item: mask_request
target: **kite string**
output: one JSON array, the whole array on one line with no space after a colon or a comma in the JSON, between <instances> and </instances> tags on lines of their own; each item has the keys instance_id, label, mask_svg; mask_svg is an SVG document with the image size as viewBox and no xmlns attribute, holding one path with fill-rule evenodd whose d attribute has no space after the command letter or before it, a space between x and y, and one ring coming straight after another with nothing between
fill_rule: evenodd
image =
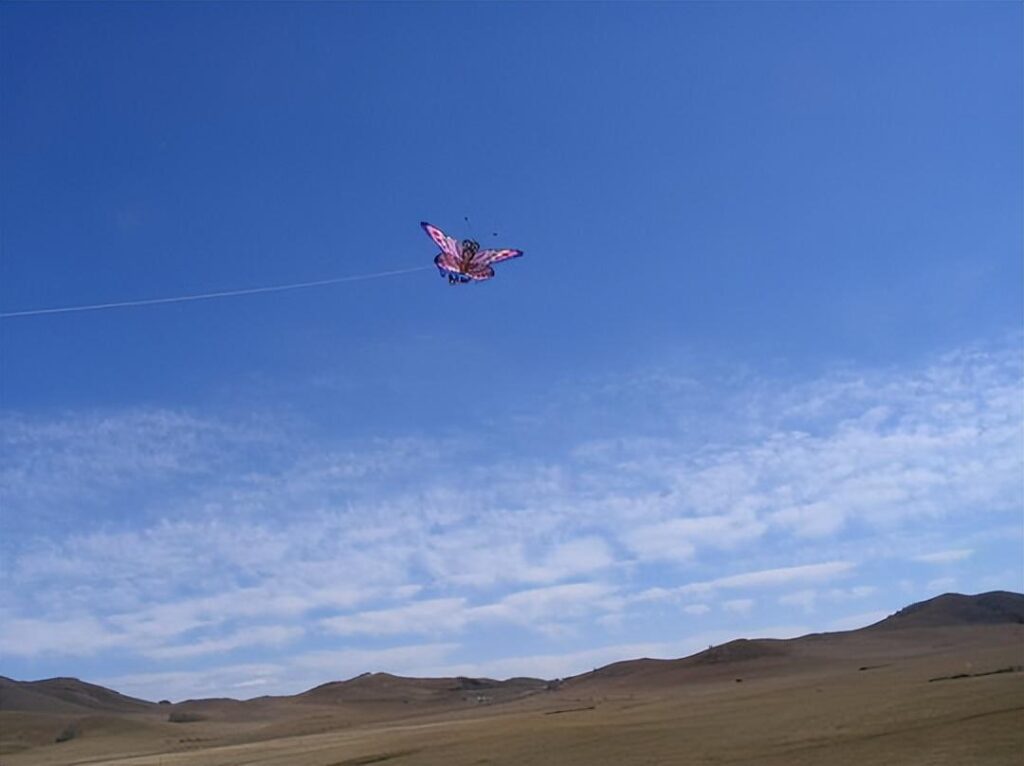
<instances>
[{"instance_id":1,"label":"kite string","mask_svg":"<svg viewBox=\"0 0 1024 766\"><path fill-rule=\"evenodd\" d=\"M408 269L386 271L321 280L280 285L230 290L199 294L85 305L39 309L0 313L0 319L50 314L91 311L125 307L132 307L213 299L217 298L293 290L349 282L362 281L417 272L433 268L433 266L422 266Z\"/></svg>"}]
</instances>

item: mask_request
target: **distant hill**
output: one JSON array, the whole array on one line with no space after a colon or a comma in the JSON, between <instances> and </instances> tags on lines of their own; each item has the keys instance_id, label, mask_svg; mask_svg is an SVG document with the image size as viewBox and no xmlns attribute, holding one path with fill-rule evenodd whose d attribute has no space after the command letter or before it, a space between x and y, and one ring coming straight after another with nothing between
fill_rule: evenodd
<instances>
[{"instance_id":1,"label":"distant hill","mask_svg":"<svg viewBox=\"0 0 1024 766\"><path fill-rule=\"evenodd\" d=\"M515 678L503 681L483 678L417 678L398 676L387 673L365 673L352 679L324 684L295 696L296 701L324 703L357 702L395 702L412 703L447 700L453 698L505 699L522 695L545 688L548 681L532 678Z\"/></svg>"},{"instance_id":2,"label":"distant hill","mask_svg":"<svg viewBox=\"0 0 1024 766\"><path fill-rule=\"evenodd\" d=\"M737 639L680 659L640 659L620 661L561 681L560 685L570 688L619 687L666 687L703 679L724 678L751 673L772 673L782 669L807 668L838 663L862 656L866 661L879 650L872 644L887 636L896 637L916 629L933 629L1024 624L1024 595L1005 591L997 591L976 595L946 594L911 605L875 624L851 631L813 634L793 639Z\"/></svg>"},{"instance_id":3,"label":"distant hill","mask_svg":"<svg viewBox=\"0 0 1024 766\"><path fill-rule=\"evenodd\" d=\"M564 679L558 684L569 689L596 684L618 686L670 686L688 680L732 675L734 665L757 661L771 665L786 661L792 653L793 640L771 639L737 639L720 645L710 647L696 654L681 659L658 659L644 658L617 662L577 676Z\"/></svg>"},{"instance_id":4,"label":"distant hill","mask_svg":"<svg viewBox=\"0 0 1024 766\"><path fill-rule=\"evenodd\" d=\"M952 593L947 593L928 600L910 605L879 622L862 630L887 630L911 628L1010 623L1024 624L1024 595L1005 591L994 591L972 596Z\"/></svg>"},{"instance_id":5,"label":"distant hill","mask_svg":"<svg viewBox=\"0 0 1024 766\"><path fill-rule=\"evenodd\" d=\"M46 713L93 713L100 712L119 713L144 712L155 707L155 703L127 696L103 687L73 678L54 678L36 681L22 682L0 676L0 710L13 710Z\"/></svg>"},{"instance_id":6,"label":"distant hill","mask_svg":"<svg viewBox=\"0 0 1024 766\"><path fill-rule=\"evenodd\" d=\"M260 706L296 703L318 705L416 705L426 703L495 703L521 698L547 689L602 684L623 685L646 684L664 686L702 678L727 677L752 669L769 670L794 662L807 666L853 658L862 647L888 636L897 637L914 629L937 629L965 626L985 627L1024 624L1024 594L996 591L972 596L949 593L911 605L870 626L847 632L816 634L793 639L737 639L680 659L636 659L617 662L555 683L535 678L490 679L484 678L412 678L383 673L366 673L347 680L329 682L290 697L266 697L242 703L234 700L190 700L173 706L173 710ZM53 714L128 713L153 711L158 705L72 678L57 678L28 682L17 681L0 676L0 710Z\"/></svg>"}]
</instances>

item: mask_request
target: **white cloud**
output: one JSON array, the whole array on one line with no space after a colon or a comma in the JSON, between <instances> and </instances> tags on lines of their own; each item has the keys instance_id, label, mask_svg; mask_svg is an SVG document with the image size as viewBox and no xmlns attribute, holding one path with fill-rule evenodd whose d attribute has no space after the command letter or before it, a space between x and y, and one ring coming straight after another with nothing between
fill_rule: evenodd
<instances>
[{"instance_id":1,"label":"white cloud","mask_svg":"<svg viewBox=\"0 0 1024 766\"><path fill-rule=\"evenodd\" d=\"M736 614L743 615L749 614L754 605L754 599L733 599L722 602L722 608L726 611Z\"/></svg>"},{"instance_id":2,"label":"white cloud","mask_svg":"<svg viewBox=\"0 0 1024 766\"><path fill-rule=\"evenodd\" d=\"M486 587L505 582L518 583L550 583L605 569L615 562L608 544L601 538L594 536L577 538L542 546L530 545L528 539L524 539L524 530L516 530L510 541L495 543L486 538L476 529L453 530L450 535L427 540L422 556L427 570L442 580L460 586ZM530 547L545 547L544 553L530 555ZM497 519L499 524L505 523L507 519Z\"/></svg>"},{"instance_id":3,"label":"white cloud","mask_svg":"<svg viewBox=\"0 0 1024 766\"><path fill-rule=\"evenodd\" d=\"M182 476L212 478L217 469L226 465L226 456L263 448L267 435L258 424L227 423L181 411L136 408L111 412L67 412L51 419L10 414L0 417L0 478L6 511L14 515L29 511L35 515L67 514L67 510L109 500L111 494L132 493L141 483L158 488L166 481Z\"/></svg>"},{"instance_id":4,"label":"white cloud","mask_svg":"<svg viewBox=\"0 0 1024 766\"><path fill-rule=\"evenodd\" d=\"M855 567L855 563L844 561L833 561L821 563L746 572L683 586L679 589L684 592L698 592L726 588L768 588L781 586L796 582L824 582L851 572Z\"/></svg>"},{"instance_id":5,"label":"white cloud","mask_svg":"<svg viewBox=\"0 0 1024 766\"><path fill-rule=\"evenodd\" d=\"M752 512L727 515L703 516L671 519L629 531L624 536L624 541L629 548L642 559L684 560L693 556L698 547L728 549L755 539L765 532L766 525L758 520Z\"/></svg>"},{"instance_id":6,"label":"white cloud","mask_svg":"<svg viewBox=\"0 0 1024 766\"><path fill-rule=\"evenodd\" d=\"M671 588L657 587L648 589L630 596L628 601L641 603L677 599L687 596L706 596L722 589L755 589L779 587L795 583L822 583L848 574L856 568L855 563L844 561L834 561L821 563L746 572L705 581L689 583Z\"/></svg>"},{"instance_id":7,"label":"white cloud","mask_svg":"<svg viewBox=\"0 0 1024 766\"><path fill-rule=\"evenodd\" d=\"M950 577L941 577L929 581L926 586L926 590L936 594L943 592L953 591L955 589L957 582L956 578Z\"/></svg>"},{"instance_id":8,"label":"white cloud","mask_svg":"<svg viewBox=\"0 0 1024 766\"><path fill-rule=\"evenodd\" d=\"M78 656L87 656L105 650L130 644L126 637L110 630L98 619L92 616L82 616L65 619L46 620L31 618L11 618L0 621L0 656L11 656L33 657L50 654L60 654Z\"/></svg>"},{"instance_id":9,"label":"white cloud","mask_svg":"<svg viewBox=\"0 0 1024 766\"><path fill-rule=\"evenodd\" d=\"M623 600L616 598L616 588L596 583L572 583L514 592L494 602L471 607L465 598L440 598L414 602L391 608L345 614L322 620L320 624L333 633L346 636L355 635L438 634L460 632L470 624L491 622L511 623L553 634L561 634L562 624L596 612L613 612L622 607Z\"/></svg>"},{"instance_id":10,"label":"white cloud","mask_svg":"<svg viewBox=\"0 0 1024 766\"><path fill-rule=\"evenodd\" d=\"M154 659L168 659L192 657L207 654L222 653L245 647L279 647L292 642L303 635L304 628L268 625L245 628L223 638L201 640L173 646L167 646L151 649L143 649L143 654Z\"/></svg>"},{"instance_id":11,"label":"white cloud","mask_svg":"<svg viewBox=\"0 0 1024 766\"><path fill-rule=\"evenodd\" d=\"M822 501L817 501L786 507L774 512L770 516L772 522L792 530L797 535L801 537L822 537L831 535L840 530L845 522L846 514L843 507L832 502Z\"/></svg>"},{"instance_id":12,"label":"white cloud","mask_svg":"<svg viewBox=\"0 0 1024 766\"><path fill-rule=\"evenodd\" d=\"M805 589L780 596L778 600L779 604L787 606L796 606L801 608L806 612L813 612L818 596L817 591L810 589Z\"/></svg>"},{"instance_id":13,"label":"white cloud","mask_svg":"<svg viewBox=\"0 0 1024 766\"><path fill-rule=\"evenodd\" d=\"M307 588L308 581L298 581L293 591L285 581L248 588L227 589L210 596L172 600L107 614L69 619L53 614L38 618L5 620L0 623L0 650L10 655L25 656L56 654L87 656L115 648L131 649L148 657L164 659L225 652L248 646L277 646L301 635L304 629L291 623L313 609L329 607L349 607L371 598L405 598L415 594L417 587L398 587L389 589L366 587L361 591L351 586L335 586L331 588ZM191 634L187 643L180 642L183 634ZM238 626L223 636L225 626ZM273 619L280 621L275 625L264 622Z\"/></svg>"},{"instance_id":14,"label":"white cloud","mask_svg":"<svg viewBox=\"0 0 1024 766\"><path fill-rule=\"evenodd\" d=\"M968 558L974 553L973 549L950 549L926 554L918 555L912 558L915 561L924 563L941 564L952 563L964 560Z\"/></svg>"},{"instance_id":15,"label":"white cloud","mask_svg":"<svg viewBox=\"0 0 1024 766\"><path fill-rule=\"evenodd\" d=\"M442 598L418 601L387 609L362 612L323 619L320 624L331 632L341 635L441 634L459 632L472 623L491 622L509 622L533 628L552 635L564 635L564 623L598 612L613 612L622 607L621 599L616 598L616 588L598 583L572 583L513 592L492 603L471 607L465 598Z\"/></svg>"},{"instance_id":16,"label":"white cloud","mask_svg":"<svg viewBox=\"0 0 1024 766\"><path fill-rule=\"evenodd\" d=\"M863 599L877 592L878 588L876 586L862 585L846 588L830 588L825 595L829 600L839 602L854 599Z\"/></svg>"},{"instance_id":17,"label":"white cloud","mask_svg":"<svg viewBox=\"0 0 1024 766\"><path fill-rule=\"evenodd\" d=\"M461 631L469 619L465 598L441 598L417 602L389 609L361 612L356 614L333 617L321 620L321 624L331 632L341 635L387 635L409 633L440 633Z\"/></svg>"},{"instance_id":18,"label":"white cloud","mask_svg":"<svg viewBox=\"0 0 1024 766\"><path fill-rule=\"evenodd\" d=\"M622 605L615 597L616 587L598 583L574 583L520 591L510 594L494 604L475 608L473 612L475 619L493 619L528 624L538 621L551 619L562 620L577 618L595 612L614 611Z\"/></svg>"},{"instance_id":19,"label":"white cloud","mask_svg":"<svg viewBox=\"0 0 1024 766\"><path fill-rule=\"evenodd\" d=\"M712 610L707 604L692 604L683 607L683 611L688 614L695 616L700 616L708 613Z\"/></svg>"}]
</instances>

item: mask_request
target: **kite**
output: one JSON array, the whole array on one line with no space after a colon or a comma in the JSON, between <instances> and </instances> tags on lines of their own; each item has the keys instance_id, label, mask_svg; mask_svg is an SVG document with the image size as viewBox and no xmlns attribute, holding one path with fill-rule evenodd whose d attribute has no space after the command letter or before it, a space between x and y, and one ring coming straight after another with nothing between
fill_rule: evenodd
<instances>
[{"instance_id":1,"label":"kite","mask_svg":"<svg viewBox=\"0 0 1024 766\"><path fill-rule=\"evenodd\" d=\"M426 265L418 267L338 277L313 281L175 295L167 297L145 298L102 303L72 305L0 312L0 320L43 315L98 311L112 309L198 301L274 292L291 291L335 284L384 278L430 269ZM493 264L521 256L523 251L512 249L481 249L478 243L472 240L465 240L460 243L429 223L423 222L421 226L442 251L433 259L442 276L448 278L450 284L459 284L490 279L494 276Z\"/></svg>"},{"instance_id":2,"label":"kite","mask_svg":"<svg viewBox=\"0 0 1024 766\"><path fill-rule=\"evenodd\" d=\"M463 284L474 281L483 281L494 277L495 273L492 265L502 261L523 256L523 251L515 249L480 249L478 242L471 240L464 240L460 243L437 227L427 222L421 222L421 226L430 238L441 248L441 252L435 257L434 262L443 278L447 277L449 284Z\"/></svg>"}]
</instances>

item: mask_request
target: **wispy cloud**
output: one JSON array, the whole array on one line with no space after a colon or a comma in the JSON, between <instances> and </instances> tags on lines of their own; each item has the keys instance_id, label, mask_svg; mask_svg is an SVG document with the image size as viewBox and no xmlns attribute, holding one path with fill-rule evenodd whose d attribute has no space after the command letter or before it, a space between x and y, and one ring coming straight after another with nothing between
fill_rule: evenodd
<instances>
[{"instance_id":1,"label":"wispy cloud","mask_svg":"<svg viewBox=\"0 0 1024 766\"><path fill-rule=\"evenodd\" d=\"M300 637L304 632L302 628L273 625L252 626L217 639L209 639L172 646L163 646L155 649L143 650L142 654L157 659L168 659L193 657L201 655L227 652L244 647L279 647L289 643Z\"/></svg>"},{"instance_id":2,"label":"wispy cloud","mask_svg":"<svg viewBox=\"0 0 1024 766\"><path fill-rule=\"evenodd\" d=\"M526 626L547 626L553 619L563 622L601 611L616 611L623 604L615 595L617 589L600 583L572 583L514 592L492 603L470 606L466 598L443 598L419 601L388 609L367 611L324 619L321 624L330 631L342 635L438 634L459 632L472 623L483 622L516 623Z\"/></svg>"},{"instance_id":3,"label":"wispy cloud","mask_svg":"<svg viewBox=\"0 0 1024 766\"><path fill-rule=\"evenodd\" d=\"M813 583L824 582L851 572L857 565L844 561L829 562L740 573L705 581L689 583L672 588L657 587L649 589L637 594L636 598L641 601L670 599L692 594L707 595L721 589L755 589L779 587L795 583Z\"/></svg>"},{"instance_id":4,"label":"wispy cloud","mask_svg":"<svg viewBox=\"0 0 1024 766\"><path fill-rule=\"evenodd\" d=\"M955 577L941 577L928 581L926 586L929 591L938 592L950 591L955 588L957 581Z\"/></svg>"},{"instance_id":5,"label":"wispy cloud","mask_svg":"<svg viewBox=\"0 0 1024 766\"><path fill-rule=\"evenodd\" d=\"M778 603L787 606L797 606L808 612L813 612L818 596L817 591L813 589L806 589L783 595L778 598Z\"/></svg>"},{"instance_id":6,"label":"wispy cloud","mask_svg":"<svg viewBox=\"0 0 1024 766\"><path fill-rule=\"evenodd\" d=\"M726 515L701 516L689 518L676 518L654 524L642 526L625 534L624 541L629 549L644 560L683 560L692 557L699 548L730 549L758 538L767 530L767 524L758 520L752 507Z\"/></svg>"},{"instance_id":7,"label":"wispy cloud","mask_svg":"<svg viewBox=\"0 0 1024 766\"><path fill-rule=\"evenodd\" d=\"M464 598L441 598L417 602L389 609L369 611L324 619L321 623L327 630L340 635L371 635L451 633L461 631L471 617Z\"/></svg>"},{"instance_id":8,"label":"wispy cloud","mask_svg":"<svg viewBox=\"0 0 1024 766\"><path fill-rule=\"evenodd\" d=\"M723 588L733 588L750 587L757 588L782 586L795 582L817 582L826 581L850 572L855 567L854 563L843 561L832 561L823 563L755 571L728 576L705 582L684 586L689 590L709 590Z\"/></svg>"},{"instance_id":9,"label":"wispy cloud","mask_svg":"<svg viewBox=\"0 0 1024 766\"><path fill-rule=\"evenodd\" d=\"M106 412L67 412L50 418L9 413L0 417L0 479L7 516L4 523L10 526L20 513L31 513L36 520L57 514L65 523L85 523L80 513L98 503L109 503L112 497L130 503L137 498L140 487L165 489L184 479L209 483L225 467L236 464L267 448L269 433L256 423L227 422L187 412L139 408Z\"/></svg>"},{"instance_id":10,"label":"wispy cloud","mask_svg":"<svg viewBox=\"0 0 1024 766\"><path fill-rule=\"evenodd\" d=\"M34 657L50 654L67 655L93 654L99 651L124 646L126 642L123 636L109 630L100 619L88 615L66 619L54 617L40 619L31 617L9 617L0 622L0 645L3 655Z\"/></svg>"},{"instance_id":11,"label":"wispy cloud","mask_svg":"<svg viewBox=\"0 0 1024 766\"><path fill-rule=\"evenodd\" d=\"M935 564L944 564L962 561L970 557L975 552L971 549L951 549L949 550L939 551L927 554L922 554L914 557L913 561Z\"/></svg>"},{"instance_id":12,"label":"wispy cloud","mask_svg":"<svg viewBox=\"0 0 1024 766\"><path fill-rule=\"evenodd\" d=\"M750 613L755 603L753 599L747 598L743 599L733 599L722 602L722 607L725 611L741 615L746 615Z\"/></svg>"}]
</instances>

